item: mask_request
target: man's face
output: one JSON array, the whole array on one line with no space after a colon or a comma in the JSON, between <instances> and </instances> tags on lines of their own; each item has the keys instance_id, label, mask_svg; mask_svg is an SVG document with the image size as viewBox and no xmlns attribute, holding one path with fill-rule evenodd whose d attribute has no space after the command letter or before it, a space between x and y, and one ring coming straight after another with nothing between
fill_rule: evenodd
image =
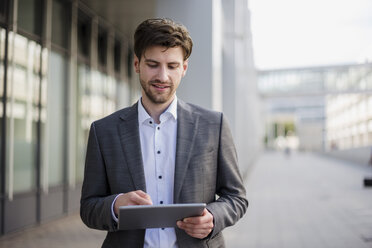
<instances>
[{"instance_id":1,"label":"man's face","mask_svg":"<svg viewBox=\"0 0 372 248\"><path fill-rule=\"evenodd\" d=\"M134 61L136 72L139 73L139 77L142 88L142 97L145 98L154 104L162 104L169 103L173 100L176 90L178 87L182 78L185 74L188 66L188 61L183 59L183 51L181 47L168 48L160 46L153 46L146 49L140 60L135 56Z\"/></svg>"}]
</instances>

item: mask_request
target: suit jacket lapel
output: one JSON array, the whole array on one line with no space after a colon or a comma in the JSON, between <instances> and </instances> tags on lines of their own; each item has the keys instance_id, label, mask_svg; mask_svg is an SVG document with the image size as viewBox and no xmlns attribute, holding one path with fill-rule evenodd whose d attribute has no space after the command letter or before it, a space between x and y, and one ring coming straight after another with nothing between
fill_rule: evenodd
<instances>
[{"instance_id":1,"label":"suit jacket lapel","mask_svg":"<svg viewBox=\"0 0 372 248\"><path fill-rule=\"evenodd\" d=\"M177 116L177 140L175 168L174 187L174 203L180 202L179 196L184 182L185 177L188 167L195 138L197 132L199 116L193 113L184 102L178 99Z\"/></svg>"},{"instance_id":2,"label":"suit jacket lapel","mask_svg":"<svg viewBox=\"0 0 372 248\"><path fill-rule=\"evenodd\" d=\"M123 121L119 126L120 140L122 147L125 159L128 167L136 190L142 190L146 192L146 188L145 177L142 159L140 140L138 122L138 107L136 103L121 115L120 117Z\"/></svg>"}]
</instances>

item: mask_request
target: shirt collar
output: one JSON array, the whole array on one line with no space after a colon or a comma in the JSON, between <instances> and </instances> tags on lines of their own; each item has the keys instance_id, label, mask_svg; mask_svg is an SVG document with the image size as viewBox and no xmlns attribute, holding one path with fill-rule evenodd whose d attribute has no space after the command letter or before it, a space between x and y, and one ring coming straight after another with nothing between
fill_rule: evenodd
<instances>
[{"instance_id":1,"label":"shirt collar","mask_svg":"<svg viewBox=\"0 0 372 248\"><path fill-rule=\"evenodd\" d=\"M162 122L169 118L165 117L171 115L174 119L175 120L177 120L177 104L178 100L176 95L174 99L168 107L160 116L160 121ZM139 124L141 124L150 119L152 120L152 118L147 112L143 106L142 103L142 96L139 100L138 107L138 118Z\"/></svg>"}]
</instances>

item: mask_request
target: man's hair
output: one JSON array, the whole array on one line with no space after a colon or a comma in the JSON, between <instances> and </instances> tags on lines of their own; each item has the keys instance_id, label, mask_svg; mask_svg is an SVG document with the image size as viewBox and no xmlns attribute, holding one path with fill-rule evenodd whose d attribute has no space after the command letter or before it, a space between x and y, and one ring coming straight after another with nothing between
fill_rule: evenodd
<instances>
[{"instance_id":1,"label":"man's hair","mask_svg":"<svg viewBox=\"0 0 372 248\"><path fill-rule=\"evenodd\" d=\"M192 50L193 43L189 33L185 26L181 24L176 23L172 20L167 18L157 18L146 20L139 25L136 30L134 36L134 51L139 60L145 51L148 47L157 45L162 46L168 48L178 47L178 46L182 48L184 52L184 60L188 59L191 54Z\"/></svg>"}]
</instances>

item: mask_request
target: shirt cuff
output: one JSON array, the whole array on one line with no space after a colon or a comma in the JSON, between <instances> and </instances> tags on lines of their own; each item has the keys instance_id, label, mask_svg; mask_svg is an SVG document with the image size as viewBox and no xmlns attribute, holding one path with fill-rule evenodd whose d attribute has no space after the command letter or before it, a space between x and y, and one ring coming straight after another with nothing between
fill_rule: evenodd
<instances>
[{"instance_id":1,"label":"shirt cuff","mask_svg":"<svg viewBox=\"0 0 372 248\"><path fill-rule=\"evenodd\" d=\"M114 209L114 205L117 199L120 195L123 195L123 193L119 194L118 194L113 201L111 207L111 212L113 220L117 223L118 223L118 219L115 214Z\"/></svg>"}]
</instances>

